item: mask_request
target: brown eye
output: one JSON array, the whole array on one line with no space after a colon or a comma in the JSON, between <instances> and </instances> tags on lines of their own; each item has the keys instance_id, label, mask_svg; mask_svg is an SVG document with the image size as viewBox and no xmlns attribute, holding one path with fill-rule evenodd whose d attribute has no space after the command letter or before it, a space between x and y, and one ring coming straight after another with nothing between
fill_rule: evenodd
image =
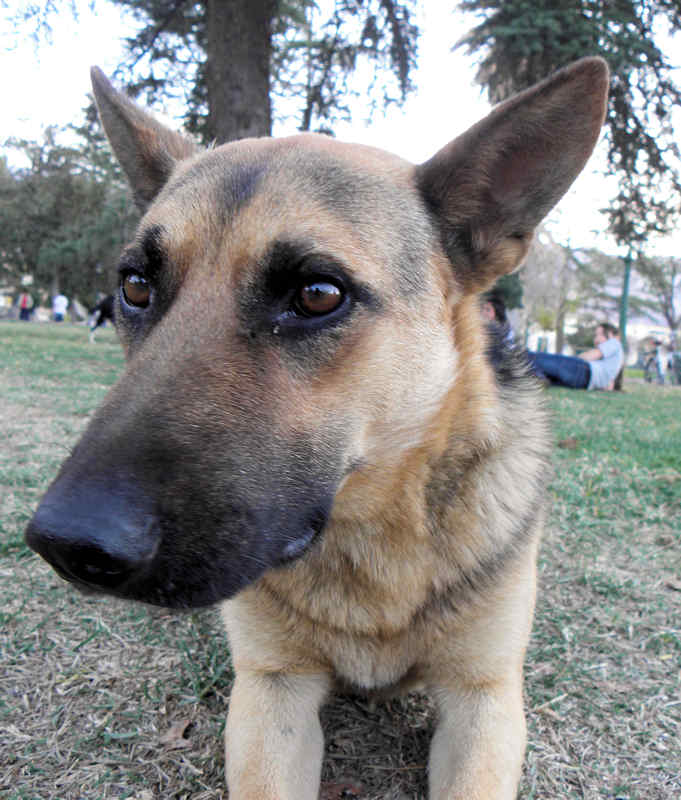
<instances>
[{"instance_id":1,"label":"brown eye","mask_svg":"<svg viewBox=\"0 0 681 800\"><path fill-rule=\"evenodd\" d=\"M142 308L148 306L150 299L151 290L147 280L137 273L130 273L124 278L122 286L123 293L125 300L129 305Z\"/></svg>"},{"instance_id":2,"label":"brown eye","mask_svg":"<svg viewBox=\"0 0 681 800\"><path fill-rule=\"evenodd\" d=\"M299 289L296 298L296 309L305 316L321 316L330 313L339 307L343 299L343 294L340 288L334 284L326 281L316 281L304 285Z\"/></svg>"}]
</instances>

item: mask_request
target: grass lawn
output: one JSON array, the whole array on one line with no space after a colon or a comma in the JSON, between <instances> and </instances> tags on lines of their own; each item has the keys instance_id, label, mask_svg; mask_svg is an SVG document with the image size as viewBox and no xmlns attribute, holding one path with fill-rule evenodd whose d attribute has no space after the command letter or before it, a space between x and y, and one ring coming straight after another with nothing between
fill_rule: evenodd
<instances>
[{"instance_id":1,"label":"grass lawn","mask_svg":"<svg viewBox=\"0 0 681 800\"><path fill-rule=\"evenodd\" d=\"M80 596L23 546L23 529L40 496L97 405L122 369L122 356L112 329L104 330L90 346L84 326L0 322L0 416L3 434L0 458L0 795L8 800L148 800L225 798L221 736L232 677L226 643L213 611L180 615L105 598ZM629 381L621 395L549 390L556 441L552 492L553 510L540 557L540 587L535 628L527 661L528 751L520 798L556 799L677 800L681 797L681 389ZM324 799L402 800L423 797L427 744L433 721L430 703L416 695L373 708L357 699L336 699L323 713L326 742Z\"/></svg>"}]
</instances>

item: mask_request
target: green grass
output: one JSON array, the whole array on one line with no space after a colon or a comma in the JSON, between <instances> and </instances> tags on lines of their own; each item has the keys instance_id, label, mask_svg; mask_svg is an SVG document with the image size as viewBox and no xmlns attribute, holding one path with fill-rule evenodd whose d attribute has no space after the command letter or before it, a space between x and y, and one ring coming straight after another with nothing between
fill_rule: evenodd
<instances>
[{"instance_id":1,"label":"green grass","mask_svg":"<svg viewBox=\"0 0 681 800\"><path fill-rule=\"evenodd\" d=\"M24 546L23 531L38 500L86 424L89 416L122 371L124 356L112 329L104 330L90 346L85 326L46 324L0 323L0 401L6 444L0 451L0 660L3 691L0 695L0 797L66 800L81 798L138 797L142 800L152 774L172 775L173 797L200 797L207 787L185 751L159 744L163 734L178 717L192 720L192 743L205 742L203 766L215 772L215 789L223 785L220 738L232 674L225 639L213 612L179 615L104 598L84 597L70 590ZM210 789L206 797L221 797Z\"/></svg>"},{"instance_id":2,"label":"green grass","mask_svg":"<svg viewBox=\"0 0 681 800\"><path fill-rule=\"evenodd\" d=\"M644 370L639 368L625 368L624 375L625 379L644 379Z\"/></svg>"},{"instance_id":3,"label":"green grass","mask_svg":"<svg viewBox=\"0 0 681 800\"><path fill-rule=\"evenodd\" d=\"M674 798L681 796L679 729L681 721L681 625L681 390L628 382L623 393L600 394L556 389L549 391L557 446L554 454L553 513L540 558L540 592L538 612L528 660L528 688L531 706L542 711L530 717L530 750L527 775L542 765L544 790L533 797L569 797ZM562 744L547 758L545 741L553 734Z\"/></svg>"},{"instance_id":4,"label":"green grass","mask_svg":"<svg viewBox=\"0 0 681 800\"><path fill-rule=\"evenodd\" d=\"M0 458L0 797L48 800L189 798L200 800L225 797L221 737L232 676L226 641L213 611L182 615L74 592L23 545L23 530L40 496L122 368L123 360L114 332L108 329L90 346L84 326L0 323L0 404L4 440ZM520 793L521 798L607 798L623 800L678 800L681 789L681 388L647 385L628 376L624 393L591 393L552 389L546 394L553 414L555 440L552 512L540 555L537 617L527 661L528 756ZM334 701L323 715L327 743L326 780L348 775L366 787L358 796L372 800L421 797L433 708L417 695L372 709L357 699ZM184 737L163 738L177 724L188 726Z\"/></svg>"},{"instance_id":5,"label":"green grass","mask_svg":"<svg viewBox=\"0 0 681 800\"><path fill-rule=\"evenodd\" d=\"M122 367L122 352L112 331L104 331L95 345L88 346L86 327L70 325L1 323L0 328L1 376L4 447L0 451L0 486L3 492L0 508L0 555L12 552L26 552L21 536L22 529L38 496L69 451L91 412L115 380Z\"/></svg>"}]
</instances>

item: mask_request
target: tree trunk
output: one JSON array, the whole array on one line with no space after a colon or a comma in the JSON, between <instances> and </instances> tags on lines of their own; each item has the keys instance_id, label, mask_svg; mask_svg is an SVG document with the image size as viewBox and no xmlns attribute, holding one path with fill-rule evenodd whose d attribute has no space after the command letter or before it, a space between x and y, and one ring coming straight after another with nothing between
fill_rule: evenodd
<instances>
[{"instance_id":1,"label":"tree trunk","mask_svg":"<svg viewBox=\"0 0 681 800\"><path fill-rule=\"evenodd\" d=\"M208 132L210 137L220 143L242 138L271 135L270 69L272 24L279 0L206 0L206 82L209 109Z\"/></svg>"},{"instance_id":2,"label":"tree trunk","mask_svg":"<svg viewBox=\"0 0 681 800\"><path fill-rule=\"evenodd\" d=\"M566 307L564 303L562 303L556 315L556 334L555 353L562 354L565 344L565 327Z\"/></svg>"}]
</instances>

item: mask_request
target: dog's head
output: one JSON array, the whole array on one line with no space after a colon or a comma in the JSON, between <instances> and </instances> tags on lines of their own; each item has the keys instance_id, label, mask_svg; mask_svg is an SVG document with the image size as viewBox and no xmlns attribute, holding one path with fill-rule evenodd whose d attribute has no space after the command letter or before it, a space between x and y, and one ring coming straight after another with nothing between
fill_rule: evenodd
<instances>
[{"instance_id":1,"label":"dog's head","mask_svg":"<svg viewBox=\"0 0 681 800\"><path fill-rule=\"evenodd\" d=\"M102 122L144 214L137 233L120 258L116 319L129 364L48 491L27 530L27 542L71 581L118 595L170 606L196 606L227 598L269 569L301 557L327 524L333 509L357 500L348 488L357 474L380 476L396 469L406 449L419 446L469 361L482 361L483 343L461 342L479 323L460 311L499 276L515 269L525 256L535 227L569 187L593 150L603 120L608 70L600 59L584 59L503 105L417 168L383 151L313 135L238 141L205 151L165 128L112 88L100 71L93 70L93 84Z\"/></svg>"}]
</instances>

